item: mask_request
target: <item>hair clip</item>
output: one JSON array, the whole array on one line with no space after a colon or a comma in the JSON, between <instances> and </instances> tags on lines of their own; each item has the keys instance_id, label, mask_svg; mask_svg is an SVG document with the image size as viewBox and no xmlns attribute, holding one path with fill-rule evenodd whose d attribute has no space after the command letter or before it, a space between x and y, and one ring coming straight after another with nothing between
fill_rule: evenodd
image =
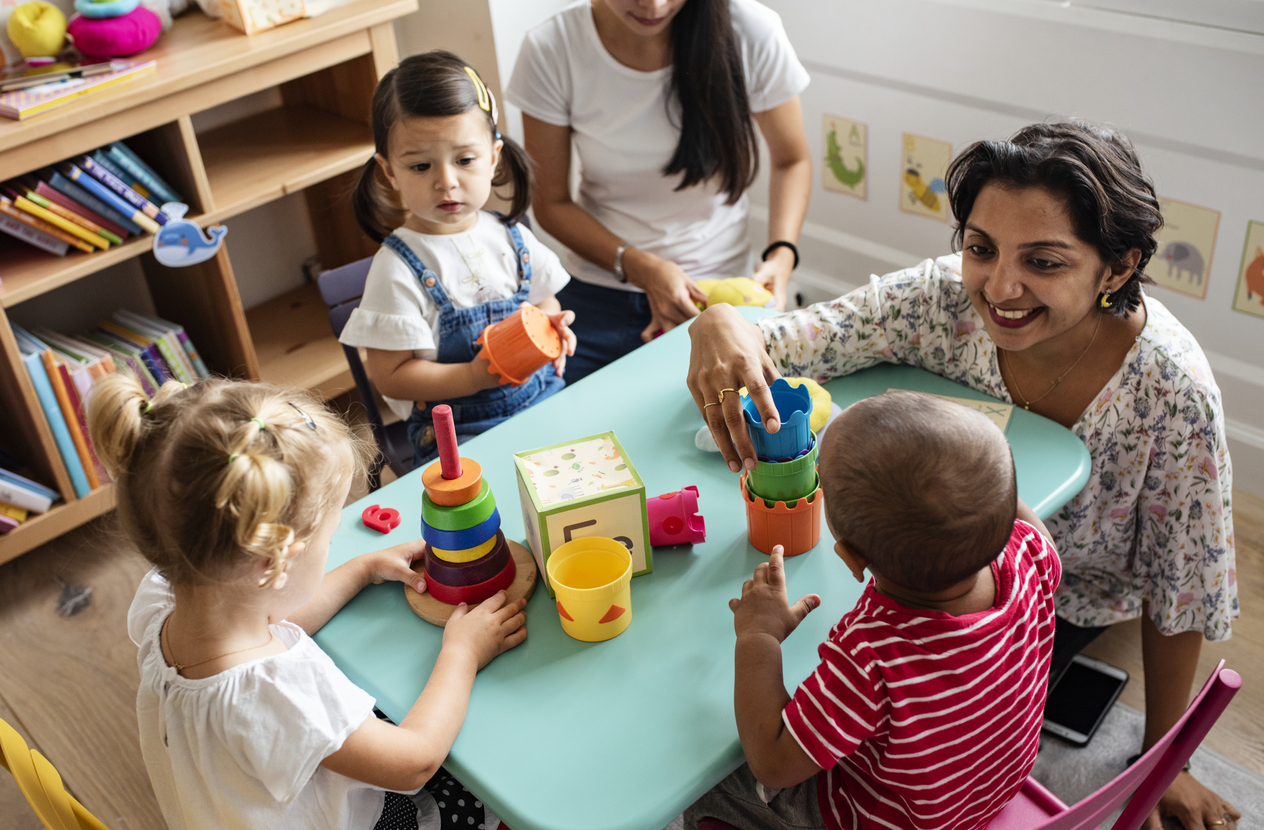
<instances>
[{"instance_id":1,"label":"hair clip","mask_svg":"<svg viewBox=\"0 0 1264 830\"><path fill-rule=\"evenodd\" d=\"M268 425L262 420L258 416L250 418L250 420L258 424L259 428L263 431L268 431Z\"/></svg>"},{"instance_id":2,"label":"hair clip","mask_svg":"<svg viewBox=\"0 0 1264 830\"><path fill-rule=\"evenodd\" d=\"M491 108L489 91L473 68L465 65L464 71L471 79L475 87L478 97L478 104L481 109L487 112L491 113Z\"/></svg>"},{"instance_id":3,"label":"hair clip","mask_svg":"<svg viewBox=\"0 0 1264 830\"><path fill-rule=\"evenodd\" d=\"M312 418L295 404L292 402L287 402L302 418L306 426L310 429L314 431L317 429L317 425Z\"/></svg>"}]
</instances>

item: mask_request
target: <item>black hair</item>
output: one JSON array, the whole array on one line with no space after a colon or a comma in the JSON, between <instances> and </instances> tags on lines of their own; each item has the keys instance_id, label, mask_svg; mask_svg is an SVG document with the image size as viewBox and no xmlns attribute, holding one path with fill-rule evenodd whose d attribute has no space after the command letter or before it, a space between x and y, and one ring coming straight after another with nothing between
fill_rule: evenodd
<instances>
[{"instance_id":1,"label":"black hair","mask_svg":"<svg viewBox=\"0 0 1264 830\"><path fill-rule=\"evenodd\" d=\"M1007 141L979 141L966 148L950 165L946 175L946 188L956 222L953 239L954 249L961 250L965 224L982 187L992 181L1016 187L1042 187L1065 198L1076 236L1095 247L1106 264L1118 263L1135 247L1142 255L1129 279L1113 294L1110 312L1124 317L1140 305L1143 284L1154 282L1143 271L1158 247L1155 236L1163 222L1154 188L1128 138L1111 129L1083 121L1033 124L1018 131Z\"/></svg>"},{"instance_id":2,"label":"black hair","mask_svg":"<svg viewBox=\"0 0 1264 830\"><path fill-rule=\"evenodd\" d=\"M501 220L506 224L516 223L524 216L530 204L533 179L531 162L524 149L511 139L498 133L490 93L474 71L459 57L447 51L437 50L406 58L381 79L373 97L371 115L376 153L387 157L390 130L400 119L412 117L440 117L461 115L474 109L486 111L490 133L503 141L500 165L492 181L493 186L513 185L513 195L510 210ZM375 241L380 242L405 220L406 214L393 191L380 179L376 158L370 158L361 171L353 196L353 211L358 224Z\"/></svg>"},{"instance_id":3,"label":"black hair","mask_svg":"<svg viewBox=\"0 0 1264 830\"><path fill-rule=\"evenodd\" d=\"M824 434L819 474L830 525L844 543L868 560L870 569L899 586L918 592L933 593L950 588L988 565L1005 547L1012 533L1017 511L1017 487L1012 456L1004 436L985 415L950 401L922 393L895 390L860 401L848 408Z\"/></svg>"},{"instance_id":4,"label":"black hair","mask_svg":"<svg viewBox=\"0 0 1264 830\"><path fill-rule=\"evenodd\" d=\"M729 204L736 203L758 174L759 154L748 99L741 56L730 17L729 0L688 0L670 23L673 60L669 106L673 98L679 108L680 138L674 153L663 172L667 175L683 174L678 190L682 190L717 176Z\"/></svg>"}]
</instances>

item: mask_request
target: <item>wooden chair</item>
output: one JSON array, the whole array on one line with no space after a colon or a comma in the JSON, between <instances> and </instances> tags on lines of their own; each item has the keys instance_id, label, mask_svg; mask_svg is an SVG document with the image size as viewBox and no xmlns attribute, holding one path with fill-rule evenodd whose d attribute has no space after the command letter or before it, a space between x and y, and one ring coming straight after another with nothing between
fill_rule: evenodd
<instances>
[{"instance_id":1,"label":"wooden chair","mask_svg":"<svg viewBox=\"0 0 1264 830\"><path fill-rule=\"evenodd\" d=\"M1241 686L1241 678L1236 672L1224 668L1222 659L1197 696L1177 723L1135 763L1106 785L1074 806L1069 807L1029 776L1018 794L990 823L988 830L1077 830L1097 828L1097 823L1127 802L1127 806L1112 826L1112 830L1136 830L1153 809ZM707 818L699 824L699 830L736 830L730 824Z\"/></svg>"},{"instance_id":2,"label":"wooden chair","mask_svg":"<svg viewBox=\"0 0 1264 830\"><path fill-rule=\"evenodd\" d=\"M411 471L413 466L413 448L407 437L405 422L399 421L386 425L377 404L373 389L356 348L343 345L343 349L380 453L369 474L369 487L375 491L380 485L380 472L384 461L398 477ZM335 337L340 336L352 312L360 303L372 258L370 257L321 273L317 281L322 298L329 307L330 322Z\"/></svg>"},{"instance_id":3,"label":"wooden chair","mask_svg":"<svg viewBox=\"0 0 1264 830\"><path fill-rule=\"evenodd\" d=\"M21 791L44 826L50 830L107 830L104 825L66 791L59 775L50 762L36 750L30 749L21 736L6 722L0 719L0 764L12 773Z\"/></svg>"}]
</instances>

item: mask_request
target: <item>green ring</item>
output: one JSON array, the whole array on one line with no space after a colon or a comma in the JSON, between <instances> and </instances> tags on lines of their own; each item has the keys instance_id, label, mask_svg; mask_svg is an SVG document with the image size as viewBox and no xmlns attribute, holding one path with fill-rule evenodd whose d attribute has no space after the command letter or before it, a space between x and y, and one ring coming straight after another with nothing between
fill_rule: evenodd
<instances>
[{"instance_id":1,"label":"green ring","mask_svg":"<svg viewBox=\"0 0 1264 830\"><path fill-rule=\"evenodd\" d=\"M469 502L456 506L443 506L435 504L423 491L423 520L433 528L446 531L459 531L474 527L487 520L496 508L496 502L487 481L484 477L479 493Z\"/></svg>"}]
</instances>

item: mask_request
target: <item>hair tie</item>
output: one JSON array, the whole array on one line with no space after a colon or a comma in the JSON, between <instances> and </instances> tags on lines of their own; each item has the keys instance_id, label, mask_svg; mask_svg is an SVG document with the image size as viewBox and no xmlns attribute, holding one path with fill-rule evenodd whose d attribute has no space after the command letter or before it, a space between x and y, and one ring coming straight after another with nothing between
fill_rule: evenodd
<instances>
[{"instance_id":1,"label":"hair tie","mask_svg":"<svg viewBox=\"0 0 1264 830\"><path fill-rule=\"evenodd\" d=\"M301 417L308 428L314 431L317 429L317 425L312 418L295 404L292 402L287 402Z\"/></svg>"},{"instance_id":2,"label":"hair tie","mask_svg":"<svg viewBox=\"0 0 1264 830\"><path fill-rule=\"evenodd\" d=\"M228 460L228 464L230 467L233 463L240 455L239 453L234 453L229 455Z\"/></svg>"},{"instance_id":3,"label":"hair tie","mask_svg":"<svg viewBox=\"0 0 1264 830\"><path fill-rule=\"evenodd\" d=\"M494 140L498 141L502 140L502 136L499 130L495 130L497 131L494 131Z\"/></svg>"},{"instance_id":4,"label":"hair tie","mask_svg":"<svg viewBox=\"0 0 1264 830\"><path fill-rule=\"evenodd\" d=\"M141 414L143 415L148 414L151 410L153 405L151 400L146 400L142 408Z\"/></svg>"},{"instance_id":5,"label":"hair tie","mask_svg":"<svg viewBox=\"0 0 1264 830\"><path fill-rule=\"evenodd\" d=\"M268 431L268 425L262 420L258 416L250 418L250 420L258 424L260 430L264 431Z\"/></svg>"}]
</instances>

